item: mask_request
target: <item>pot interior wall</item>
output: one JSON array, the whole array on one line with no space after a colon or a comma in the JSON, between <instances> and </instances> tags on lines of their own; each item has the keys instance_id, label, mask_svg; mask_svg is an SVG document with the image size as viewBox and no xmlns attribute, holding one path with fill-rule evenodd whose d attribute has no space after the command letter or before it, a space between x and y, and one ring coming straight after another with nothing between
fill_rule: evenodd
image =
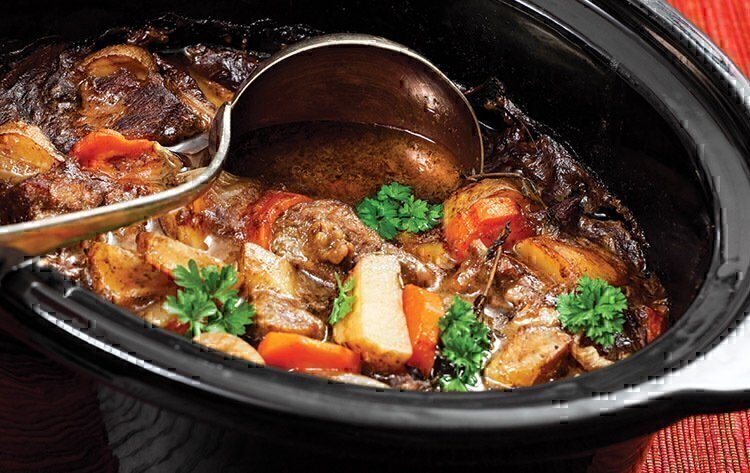
<instances>
[{"instance_id":1,"label":"pot interior wall","mask_svg":"<svg viewBox=\"0 0 750 473\"><path fill-rule=\"evenodd\" d=\"M456 81L470 87L494 75L506 84L511 98L532 116L555 132L557 138L569 144L579 157L629 206L641 223L653 249L648 256L651 265L661 277L673 300L673 313L679 317L693 299L706 274L713 244L712 209L694 153L682 141L678 125L668 121L609 65L597 58L589 49L505 3L480 0L461 2L408 1L404 2L329 1L325 7L319 2L201 2L152 0L124 2L103 7L100 2L78 1L52 4L36 1L13 2L0 20L5 52L46 35L59 35L66 39L85 38L116 26L135 25L169 11L198 18L213 17L246 24L268 17L281 24L302 23L325 32L353 31L380 35L403 43L425 54Z\"/></svg>"}]
</instances>

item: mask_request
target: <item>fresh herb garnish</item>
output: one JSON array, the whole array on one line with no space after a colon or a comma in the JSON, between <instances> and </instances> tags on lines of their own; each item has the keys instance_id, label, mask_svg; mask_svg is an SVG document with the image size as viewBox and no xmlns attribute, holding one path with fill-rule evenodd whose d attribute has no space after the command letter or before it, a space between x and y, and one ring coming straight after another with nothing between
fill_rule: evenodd
<instances>
[{"instance_id":1,"label":"fresh herb garnish","mask_svg":"<svg viewBox=\"0 0 750 473\"><path fill-rule=\"evenodd\" d=\"M443 204L430 204L422 199L417 199L413 196L411 187L394 182L382 186L375 198L365 198L357 208L357 214L366 225L377 231L380 236L387 240L392 240L400 232L405 231L413 233L417 233L429 230L438 224L443 215Z\"/></svg>"},{"instance_id":2,"label":"fresh herb garnish","mask_svg":"<svg viewBox=\"0 0 750 473\"><path fill-rule=\"evenodd\" d=\"M490 341L488 327L479 321L473 312L472 305L456 296L454 296L453 302L447 313L437 322L441 333L440 338L442 344L441 351L442 357L451 364L453 373L443 375L440 379L440 386L443 391L467 391L467 386L476 386L478 376L489 353Z\"/></svg>"},{"instance_id":3,"label":"fresh herb garnish","mask_svg":"<svg viewBox=\"0 0 750 473\"><path fill-rule=\"evenodd\" d=\"M343 285L337 273L336 276L335 274L338 290L338 294L334 301L331 313L327 321L332 325L335 325L346 317L351 311L355 302L356 297L354 295L347 294L354 289L354 278L350 278Z\"/></svg>"},{"instance_id":4,"label":"fresh herb garnish","mask_svg":"<svg viewBox=\"0 0 750 473\"><path fill-rule=\"evenodd\" d=\"M614 342L614 335L622 332L625 320L622 312L627 309L627 300L621 289L613 286L601 279L593 279L585 275L579 279L576 290L572 293L558 296L556 306L562 326L572 333L582 333L596 343L604 347L610 347Z\"/></svg>"},{"instance_id":5,"label":"fresh herb garnish","mask_svg":"<svg viewBox=\"0 0 750 473\"><path fill-rule=\"evenodd\" d=\"M225 332L235 335L245 334L245 326L252 323L255 313L252 305L239 298L238 291L232 288L238 281L235 268L230 265L221 268L210 266L199 269L195 261L190 259L187 267L179 266L174 270L175 283L181 287L176 296L168 296L163 306L166 311L177 315L180 322L189 324L189 333L196 336L203 332Z\"/></svg>"}]
</instances>

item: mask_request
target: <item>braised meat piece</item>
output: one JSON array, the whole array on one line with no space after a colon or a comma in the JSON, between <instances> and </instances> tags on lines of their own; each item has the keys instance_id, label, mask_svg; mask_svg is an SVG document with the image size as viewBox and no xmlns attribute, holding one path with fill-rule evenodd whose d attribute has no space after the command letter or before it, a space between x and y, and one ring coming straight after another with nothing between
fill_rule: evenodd
<instances>
[{"instance_id":1,"label":"braised meat piece","mask_svg":"<svg viewBox=\"0 0 750 473\"><path fill-rule=\"evenodd\" d=\"M239 177L223 171L209 190L187 207L176 212L175 217L177 222L183 226L188 226L205 237L209 233L241 239L246 225L246 211L262 194L263 186L257 181Z\"/></svg>"},{"instance_id":2,"label":"braised meat piece","mask_svg":"<svg viewBox=\"0 0 750 473\"><path fill-rule=\"evenodd\" d=\"M300 307L300 303L296 300L268 293L262 293L253 298L253 303L256 315L252 331L253 336L258 339L262 339L269 332L297 333L314 339L324 339L326 332L326 324L321 320Z\"/></svg>"},{"instance_id":3,"label":"braised meat piece","mask_svg":"<svg viewBox=\"0 0 750 473\"><path fill-rule=\"evenodd\" d=\"M529 386L551 380L563 364L570 349L571 337L559 329L543 327L525 327L515 336L509 339L496 355L491 360L485 372L488 378L504 387L516 387Z\"/></svg>"},{"instance_id":4,"label":"braised meat piece","mask_svg":"<svg viewBox=\"0 0 750 473\"><path fill-rule=\"evenodd\" d=\"M364 225L350 206L334 200L317 200L312 202L298 204L287 211L275 222L271 247L271 251L287 259L295 265L325 280L332 281L336 273L349 271L362 255L373 253L393 254L397 256L404 272L405 280L429 286L436 278L435 272L412 255L383 240L375 231Z\"/></svg>"},{"instance_id":5,"label":"braised meat piece","mask_svg":"<svg viewBox=\"0 0 750 473\"><path fill-rule=\"evenodd\" d=\"M17 223L66 213L94 208L99 206L131 199L163 189L159 184L121 184L102 174L83 170L72 161L68 161L47 172L30 178L15 186L2 191L1 195L7 204L0 216L3 224Z\"/></svg>"},{"instance_id":6,"label":"braised meat piece","mask_svg":"<svg viewBox=\"0 0 750 473\"><path fill-rule=\"evenodd\" d=\"M187 57L191 64L191 70L208 80L212 81L232 91L236 91L240 85L257 67L260 61L259 57L250 53L235 49L214 47L202 44L189 47L185 50Z\"/></svg>"},{"instance_id":7,"label":"braised meat piece","mask_svg":"<svg viewBox=\"0 0 750 473\"><path fill-rule=\"evenodd\" d=\"M83 47L58 44L40 48L10 67L10 71L0 82L0 121L19 119L38 126L50 137L57 148L66 153L83 136L98 128L110 128L120 132L129 138L146 138L168 145L205 131L209 121L208 112L191 93L189 88L183 91L185 84L176 80L166 83L152 54L143 49L133 46L113 46L91 53Z\"/></svg>"},{"instance_id":8,"label":"braised meat piece","mask_svg":"<svg viewBox=\"0 0 750 473\"><path fill-rule=\"evenodd\" d=\"M102 128L114 129L129 138L145 138L165 144L173 144L205 130L209 124L204 110L193 108L194 101L184 102L168 88L163 76L159 73L156 62L152 55L144 49L133 46L114 46L96 52L84 58L79 67L82 80L77 84L81 103L76 122L85 131ZM187 92L182 96L191 96Z\"/></svg>"},{"instance_id":9,"label":"braised meat piece","mask_svg":"<svg viewBox=\"0 0 750 473\"><path fill-rule=\"evenodd\" d=\"M76 113L79 103L77 84L75 76L75 66L85 55L83 48L58 43L41 47L11 65L8 72L0 81L0 122L20 120L40 127L58 149L65 152L87 132L75 125Z\"/></svg>"}]
</instances>

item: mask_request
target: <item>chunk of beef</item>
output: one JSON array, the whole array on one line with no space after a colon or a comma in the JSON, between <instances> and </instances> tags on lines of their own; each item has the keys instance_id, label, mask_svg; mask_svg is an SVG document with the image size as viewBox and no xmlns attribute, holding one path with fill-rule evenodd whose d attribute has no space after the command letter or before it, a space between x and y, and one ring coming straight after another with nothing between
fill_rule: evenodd
<instances>
[{"instance_id":1,"label":"chunk of beef","mask_svg":"<svg viewBox=\"0 0 750 473\"><path fill-rule=\"evenodd\" d=\"M75 142L94 129L104 127L115 129L129 138L145 138L169 145L204 131L208 124L205 114L189 101L184 101L170 89L158 69L140 68L136 70L123 66L118 59L98 59L115 62L106 66L98 65L93 71L86 68L92 62L87 60L89 51L86 47L69 45L63 43L40 48L11 66L9 71L0 81L0 121L21 120L39 126L61 152L68 152ZM180 92L181 83L177 82L172 85ZM189 95L186 90L183 98Z\"/></svg>"},{"instance_id":2,"label":"chunk of beef","mask_svg":"<svg viewBox=\"0 0 750 473\"><path fill-rule=\"evenodd\" d=\"M558 329L549 327L524 327L508 340L494 356L485 370L485 374L491 381L505 387L520 387L529 386L548 381L553 378L566 359L570 349L571 337L567 334Z\"/></svg>"},{"instance_id":3,"label":"chunk of beef","mask_svg":"<svg viewBox=\"0 0 750 473\"><path fill-rule=\"evenodd\" d=\"M154 184L119 183L101 174L81 170L74 162L68 161L45 173L32 177L21 183L5 190L1 195L7 204L0 213L0 222L7 224L39 219L50 216L93 208L130 199L162 190L162 186Z\"/></svg>"},{"instance_id":4,"label":"chunk of beef","mask_svg":"<svg viewBox=\"0 0 750 473\"><path fill-rule=\"evenodd\" d=\"M272 241L270 248L273 252L287 259L298 267L324 280L333 281L335 273L348 272L363 255L373 253L393 254L399 258L405 280L422 285L430 285L435 281L436 275L434 271L410 254L381 239L377 233L365 225L348 205L332 200L317 200L311 202L297 204L282 215L274 224Z\"/></svg>"},{"instance_id":5,"label":"chunk of beef","mask_svg":"<svg viewBox=\"0 0 750 473\"><path fill-rule=\"evenodd\" d=\"M322 340L326 333L326 325L323 321L301 308L298 301L272 293L263 292L255 295L252 302L256 313L252 331L253 336L260 339L270 332L296 333L309 337Z\"/></svg>"},{"instance_id":6,"label":"chunk of beef","mask_svg":"<svg viewBox=\"0 0 750 473\"><path fill-rule=\"evenodd\" d=\"M203 77L231 90L236 91L240 85L258 66L260 59L257 55L235 49L216 47L201 44L186 48L186 54L191 65L191 69Z\"/></svg>"},{"instance_id":7,"label":"chunk of beef","mask_svg":"<svg viewBox=\"0 0 750 473\"><path fill-rule=\"evenodd\" d=\"M165 144L173 144L206 130L209 122L202 110L197 110L185 103L168 88L161 74L149 71L144 77L126 68L121 68L101 76L84 76L79 85L81 104L75 124L77 129L88 131L100 128L110 128L120 132L128 138L145 138Z\"/></svg>"},{"instance_id":8,"label":"chunk of beef","mask_svg":"<svg viewBox=\"0 0 750 473\"><path fill-rule=\"evenodd\" d=\"M85 56L86 50L63 43L42 46L29 55L17 61L0 80L0 121L20 120L40 127L58 149L67 152L73 144L86 133L74 127L78 102L78 92L74 66Z\"/></svg>"},{"instance_id":9,"label":"chunk of beef","mask_svg":"<svg viewBox=\"0 0 750 473\"><path fill-rule=\"evenodd\" d=\"M187 207L177 212L176 217L178 225L188 225L204 234L213 233L224 236L241 239L246 225L246 211L261 195L263 186L257 181L239 177L223 171L208 191Z\"/></svg>"}]
</instances>

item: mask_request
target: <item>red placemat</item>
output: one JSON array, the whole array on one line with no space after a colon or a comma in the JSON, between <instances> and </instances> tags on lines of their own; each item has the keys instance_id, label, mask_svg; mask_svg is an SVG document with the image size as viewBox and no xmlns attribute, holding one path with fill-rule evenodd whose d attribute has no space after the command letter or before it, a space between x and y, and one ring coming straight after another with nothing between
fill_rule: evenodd
<instances>
[{"instance_id":1,"label":"red placemat","mask_svg":"<svg viewBox=\"0 0 750 473\"><path fill-rule=\"evenodd\" d=\"M644 461L638 469L639 473L721 473L750 472L750 411L710 416L700 416L687 419L658 433L652 441ZM747 75L750 71L750 0L669 0L669 2L706 33L725 51Z\"/></svg>"}]
</instances>

